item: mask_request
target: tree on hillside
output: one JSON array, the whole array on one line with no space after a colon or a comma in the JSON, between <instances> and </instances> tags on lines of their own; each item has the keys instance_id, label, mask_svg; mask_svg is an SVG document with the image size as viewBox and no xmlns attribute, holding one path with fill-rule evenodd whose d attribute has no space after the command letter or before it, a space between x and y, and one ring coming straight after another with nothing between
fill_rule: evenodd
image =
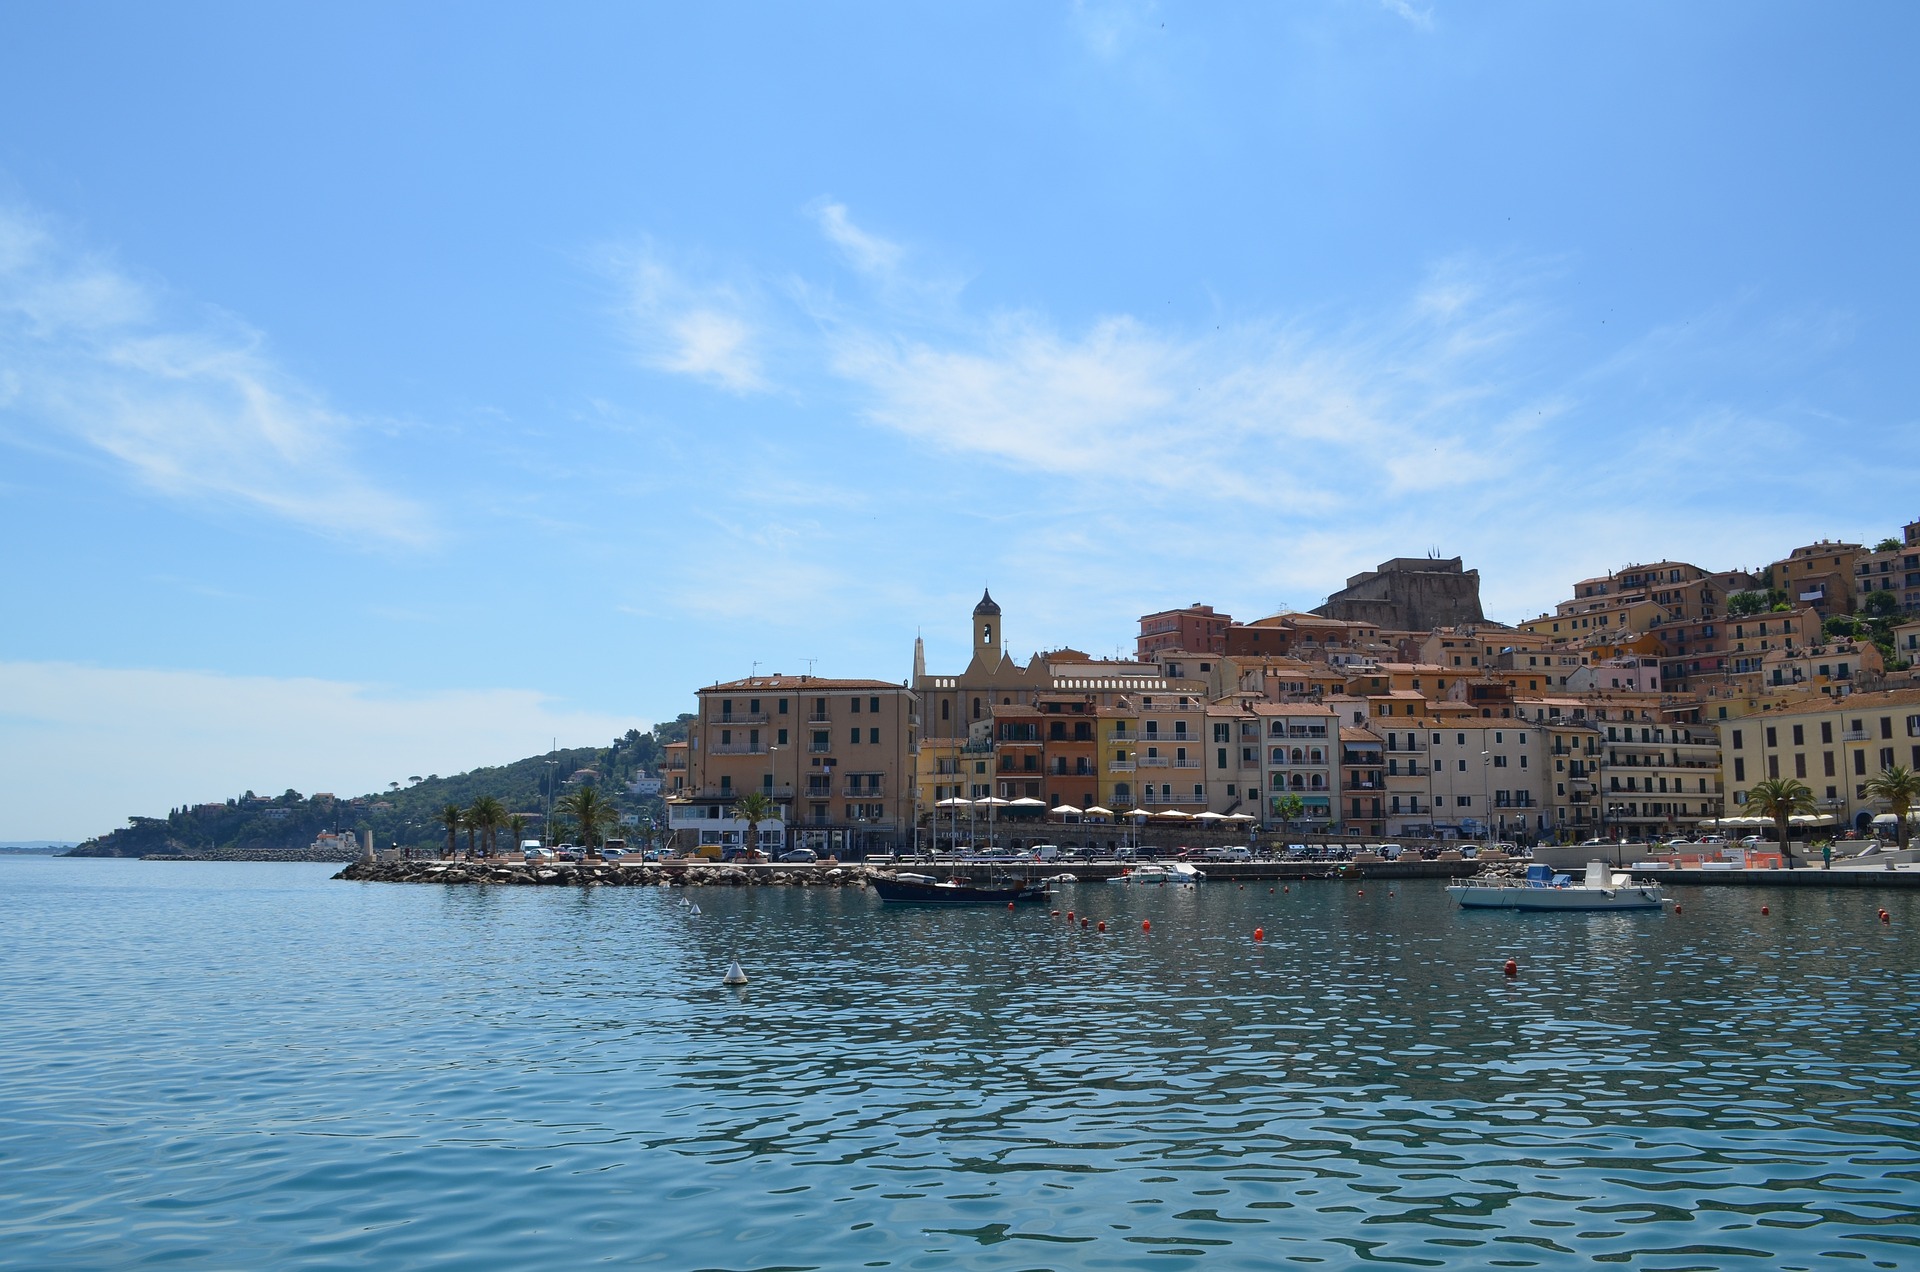
<instances>
[{"instance_id":1,"label":"tree on hillside","mask_svg":"<svg viewBox=\"0 0 1920 1272\"><path fill-rule=\"evenodd\" d=\"M779 808L771 797L760 791L747 791L737 797L730 811L732 817L747 823L743 846L749 849L758 849L759 831L760 823L779 820L780 815Z\"/></svg>"},{"instance_id":2,"label":"tree on hillside","mask_svg":"<svg viewBox=\"0 0 1920 1272\"><path fill-rule=\"evenodd\" d=\"M1734 593L1727 598L1726 605L1727 615L1736 617L1757 614L1766 609L1769 603L1766 592L1761 591L1744 591Z\"/></svg>"},{"instance_id":3,"label":"tree on hillside","mask_svg":"<svg viewBox=\"0 0 1920 1272\"><path fill-rule=\"evenodd\" d=\"M483 835L487 855L492 856L497 848L497 831L504 823L506 815L504 805L492 795L483 795L476 798L469 807L468 816Z\"/></svg>"},{"instance_id":4,"label":"tree on hillside","mask_svg":"<svg viewBox=\"0 0 1920 1272\"><path fill-rule=\"evenodd\" d=\"M1758 782L1748 791L1746 807L1758 816L1770 818L1776 823L1784 868L1793 869L1789 838L1790 822L1793 815L1818 813L1811 789L1798 780L1773 778Z\"/></svg>"},{"instance_id":5,"label":"tree on hillside","mask_svg":"<svg viewBox=\"0 0 1920 1272\"><path fill-rule=\"evenodd\" d=\"M1871 593L1861 605L1861 611L1871 617L1880 618L1888 618L1900 615L1903 608L1898 597L1893 591L1884 589Z\"/></svg>"},{"instance_id":6,"label":"tree on hillside","mask_svg":"<svg viewBox=\"0 0 1920 1272\"><path fill-rule=\"evenodd\" d=\"M447 835L446 855L451 859L457 852L457 836L464 819L464 813L459 805L451 802L444 805L439 812L437 818L445 828Z\"/></svg>"},{"instance_id":7,"label":"tree on hillside","mask_svg":"<svg viewBox=\"0 0 1920 1272\"><path fill-rule=\"evenodd\" d=\"M595 849L604 830L617 822L618 814L612 803L593 784L584 783L556 801L555 808L557 813L573 822L580 835L582 845L590 854Z\"/></svg>"},{"instance_id":8,"label":"tree on hillside","mask_svg":"<svg viewBox=\"0 0 1920 1272\"><path fill-rule=\"evenodd\" d=\"M1871 550L1876 553L1901 551L1904 546L1900 540L1890 537L1881 539Z\"/></svg>"},{"instance_id":9,"label":"tree on hillside","mask_svg":"<svg viewBox=\"0 0 1920 1272\"><path fill-rule=\"evenodd\" d=\"M1909 837L1908 814L1920 799L1920 773L1906 766L1894 765L1864 783L1864 792L1868 799L1885 802L1896 819L1896 833L1899 847L1905 850Z\"/></svg>"}]
</instances>

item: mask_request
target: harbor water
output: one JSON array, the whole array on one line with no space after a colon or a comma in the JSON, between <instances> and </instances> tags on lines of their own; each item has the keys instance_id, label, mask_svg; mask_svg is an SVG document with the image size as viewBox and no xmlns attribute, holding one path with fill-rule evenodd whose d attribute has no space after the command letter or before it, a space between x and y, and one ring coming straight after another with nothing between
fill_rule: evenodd
<instances>
[{"instance_id":1,"label":"harbor water","mask_svg":"<svg viewBox=\"0 0 1920 1272\"><path fill-rule=\"evenodd\" d=\"M607 1264L676 1269L1333 1267L1730 1269L1912 1268L1920 1264L1920 901L1911 892L1679 890L1684 913L1532 914L1457 911L1435 883L1067 887L1060 910L886 908L864 889L498 889L333 882L331 866L0 858L0 1267L556 1267ZM750 984L720 984L736 957Z\"/></svg>"}]
</instances>

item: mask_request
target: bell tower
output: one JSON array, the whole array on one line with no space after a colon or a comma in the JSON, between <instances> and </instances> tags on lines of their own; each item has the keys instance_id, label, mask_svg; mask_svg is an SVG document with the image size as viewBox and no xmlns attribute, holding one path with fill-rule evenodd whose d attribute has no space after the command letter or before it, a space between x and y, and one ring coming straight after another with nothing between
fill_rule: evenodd
<instances>
[{"instance_id":1,"label":"bell tower","mask_svg":"<svg viewBox=\"0 0 1920 1272\"><path fill-rule=\"evenodd\" d=\"M973 610L973 660L985 659L989 664L997 661L998 644L1003 635L999 629L1001 609L991 596L989 590L983 589L983 597Z\"/></svg>"}]
</instances>

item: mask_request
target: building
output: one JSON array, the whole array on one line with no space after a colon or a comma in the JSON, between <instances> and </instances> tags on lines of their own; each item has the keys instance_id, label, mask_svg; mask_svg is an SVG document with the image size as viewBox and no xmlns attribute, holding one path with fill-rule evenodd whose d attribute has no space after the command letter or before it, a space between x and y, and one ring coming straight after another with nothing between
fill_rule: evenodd
<instances>
[{"instance_id":1,"label":"building","mask_svg":"<svg viewBox=\"0 0 1920 1272\"><path fill-rule=\"evenodd\" d=\"M1843 826L1865 830L1879 808L1866 797L1865 782L1894 764L1920 768L1920 690L1906 689L1885 692L1852 694L1838 700L1818 696L1768 709L1719 726L1721 767L1725 777L1725 813L1730 816L1746 815L1747 792L1759 780L1777 778L1798 779L1810 787L1817 802Z\"/></svg>"},{"instance_id":2,"label":"building","mask_svg":"<svg viewBox=\"0 0 1920 1272\"><path fill-rule=\"evenodd\" d=\"M1379 837L1386 833L1388 799L1385 778L1384 737L1364 725L1342 724L1338 729L1341 752L1339 796L1342 828L1345 833Z\"/></svg>"},{"instance_id":3,"label":"building","mask_svg":"<svg viewBox=\"0 0 1920 1272\"><path fill-rule=\"evenodd\" d=\"M919 700L909 687L884 681L773 674L718 684L699 691L696 719L688 726L686 785L667 796L669 830L689 836L691 846L739 846L748 827L731 815L735 801L749 790L764 793L779 809L779 824L761 826L762 847L803 846L834 854L900 844L913 828ZM667 774L671 784L673 757L669 753Z\"/></svg>"},{"instance_id":4,"label":"building","mask_svg":"<svg viewBox=\"0 0 1920 1272\"><path fill-rule=\"evenodd\" d=\"M1282 829L1333 831L1337 825L1339 723L1332 708L1322 704L1258 702L1249 708L1260 738L1265 806L1262 812L1265 822ZM1285 801L1291 796L1300 799L1300 812L1289 817Z\"/></svg>"},{"instance_id":5,"label":"building","mask_svg":"<svg viewBox=\"0 0 1920 1272\"><path fill-rule=\"evenodd\" d=\"M1384 562L1376 569L1349 577L1345 586L1312 612L1326 617L1367 624L1374 628L1406 632L1424 632L1435 628L1484 623L1477 570L1465 570L1459 557L1447 559L1397 558Z\"/></svg>"},{"instance_id":6,"label":"building","mask_svg":"<svg viewBox=\"0 0 1920 1272\"><path fill-rule=\"evenodd\" d=\"M1900 613L1908 614L1920 613L1920 520L1904 526L1901 546L1887 550L1862 553L1855 563L1855 609L1863 609L1875 591L1888 592L1896 596Z\"/></svg>"},{"instance_id":7,"label":"building","mask_svg":"<svg viewBox=\"0 0 1920 1272\"><path fill-rule=\"evenodd\" d=\"M1811 607L1821 619L1854 611L1857 565L1865 550L1862 545L1822 539L1813 544L1797 548L1768 568L1764 576L1774 588L1784 592L1790 605Z\"/></svg>"},{"instance_id":8,"label":"building","mask_svg":"<svg viewBox=\"0 0 1920 1272\"><path fill-rule=\"evenodd\" d=\"M1197 654L1221 654L1226 652L1226 632L1232 621L1229 615L1217 614L1211 606L1195 603L1187 607L1140 616L1135 656L1142 662L1156 661L1160 654L1169 651Z\"/></svg>"}]
</instances>

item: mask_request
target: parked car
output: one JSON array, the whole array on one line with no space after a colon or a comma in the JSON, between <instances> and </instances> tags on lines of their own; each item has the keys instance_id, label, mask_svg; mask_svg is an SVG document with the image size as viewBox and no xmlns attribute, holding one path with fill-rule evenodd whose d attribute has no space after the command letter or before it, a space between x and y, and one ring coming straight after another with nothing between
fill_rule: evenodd
<instances>
[{"instance_id":1,"label":"parked car","mask_svg":"<svg viewBox=\"0 0 1920 1272\"><path fill-rule=\"evenodd\" d=\"M818 854L814 849L801 847L789 850L779 855L777 861L784 863L811 863L818 860Z\"/></svg>"}]
</instances>

